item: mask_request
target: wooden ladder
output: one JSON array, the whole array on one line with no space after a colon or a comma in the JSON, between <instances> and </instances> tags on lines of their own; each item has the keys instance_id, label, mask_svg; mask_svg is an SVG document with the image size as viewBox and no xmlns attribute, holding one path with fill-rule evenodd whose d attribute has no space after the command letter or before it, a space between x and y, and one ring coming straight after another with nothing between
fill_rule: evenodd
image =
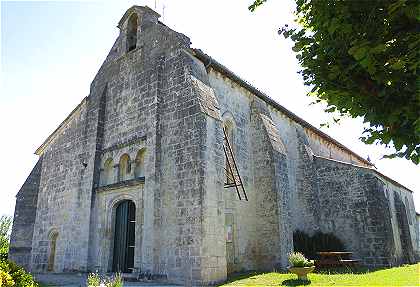
<instances>
[{"instance_id":1,"label":"wooden ladder","mask_svg":"<svg viewBox=\"0 0 420 287\"><path fill-rule=\"evenodd\" d=\"M229 142L225 128L223 128L224 136L223 148L226 159L226 168L225 166L226 181L224 184L224 188L230 188L235 187L239 200L242 200L241 192L245 201L249 201L246 193L244 187L235 159L232 149L231 145Z\"/></svg>"}]
</instances>

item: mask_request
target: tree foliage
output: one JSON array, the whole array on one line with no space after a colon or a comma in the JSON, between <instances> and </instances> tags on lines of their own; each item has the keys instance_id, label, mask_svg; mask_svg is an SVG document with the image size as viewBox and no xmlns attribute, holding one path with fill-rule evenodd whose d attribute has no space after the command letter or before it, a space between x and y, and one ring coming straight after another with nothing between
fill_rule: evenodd
<instances>
[{"instance_id":1,"label":"tree foliage","mask_svg":"<svg viewBox=\"0 0 420 287\"><path fill-rule=\"evenodd\" d=\"M10 231L12 222L12 218L9 216L4 215L0 217L0 259L4 259L7 258L9 247Z\"/></svg>"},{"instance_id":2,"label":"tree foliage","mask_svg":"<svg viewBox=\"0 0 420 287\"><path fill-rule=\"evenodd\" d=\"M314 0L296 0L296 19L299 28L291 28L286 25L278 32L294 42L293 50L302 68L300 72L304 79L304 83L312 88L310 95L315 96L315 102L325 102L329 105L324 111L342 116L362 117L367 125L360 140L368 144L379 143L394 146L395 152L384 157L403 157L410 160L416 164L420 163L420 81L419 77L420 61L420 0L338 0L334 1ZM253 11L267 0L257 0L248 8Z\"/></svg>"}]
</instances>

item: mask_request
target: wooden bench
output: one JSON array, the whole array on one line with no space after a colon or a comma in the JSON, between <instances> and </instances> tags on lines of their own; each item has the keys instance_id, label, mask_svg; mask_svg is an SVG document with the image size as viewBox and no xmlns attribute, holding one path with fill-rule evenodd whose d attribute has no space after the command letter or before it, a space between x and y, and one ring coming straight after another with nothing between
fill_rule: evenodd
<instances>
[{"instance_id":1,"label":"wooden bench","mask_svg":"<svg viewBox=\"0 0 420 287\"><path fill-rule=\"evenodd\" d=\"M356 266L359 262L359 260L351 259L348 258L354 253L350 252L318 252L320 259L315 262L316 267L320 268L325 267L352 267Z\"/></svg>"}]
</instances>

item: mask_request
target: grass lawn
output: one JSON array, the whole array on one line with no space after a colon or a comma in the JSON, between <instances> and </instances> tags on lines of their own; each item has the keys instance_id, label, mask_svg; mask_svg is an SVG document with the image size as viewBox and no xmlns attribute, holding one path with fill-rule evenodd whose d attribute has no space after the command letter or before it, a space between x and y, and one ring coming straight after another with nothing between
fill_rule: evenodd
<instances>
[{"instance_id":1,"label":"grass lawn","mask_svg":"<svg viewBox=\"0 0 420 287\"><path fill-rule=\"evenodd\" d=\"M222 286L308 286L420 286L420 263L412 265L408 265L387 269L383 269L375 271L356 272L342 273L344 272L330 273L325 272L308 274L308 282L298 280L296 275L289 273L281 273L273 272L256 274L258 273L238 275L234 278L230 278L229 282Z\"/></svg>"}]
</instances>

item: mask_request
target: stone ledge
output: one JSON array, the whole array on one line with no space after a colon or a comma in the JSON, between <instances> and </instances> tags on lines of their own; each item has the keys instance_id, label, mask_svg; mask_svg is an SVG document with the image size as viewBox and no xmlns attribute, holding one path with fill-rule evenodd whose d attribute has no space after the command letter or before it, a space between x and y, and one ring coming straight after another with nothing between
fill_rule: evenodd
<instances>
[{"instance_id":1,"label":"stone ledge","mask_svg":"<svg viewBox=\"0 0 420 287\"><path fill-rule=\"evenodd\" d=\"M147 137L146 135L142 136L136 137L130 139L123 142L118 143L110 147L104 149L100 152L103 154L110 151L117 150L135 143L143 141L146 141Z\"/></svg>"},{"instance_id":2,"label":"stone ledge","mask_svg":"<svg viewBox=\"0 0 420 287\"><path fill-rule=\"evenodd\" d=\"M132 179L119 182L111 184L105 186L101 186L96 188L96 192L100 192L117 189L126 187L130 187L140 185L145 183L145 177L140 177L138 178Z\"/></svg>"}]
</instances>

